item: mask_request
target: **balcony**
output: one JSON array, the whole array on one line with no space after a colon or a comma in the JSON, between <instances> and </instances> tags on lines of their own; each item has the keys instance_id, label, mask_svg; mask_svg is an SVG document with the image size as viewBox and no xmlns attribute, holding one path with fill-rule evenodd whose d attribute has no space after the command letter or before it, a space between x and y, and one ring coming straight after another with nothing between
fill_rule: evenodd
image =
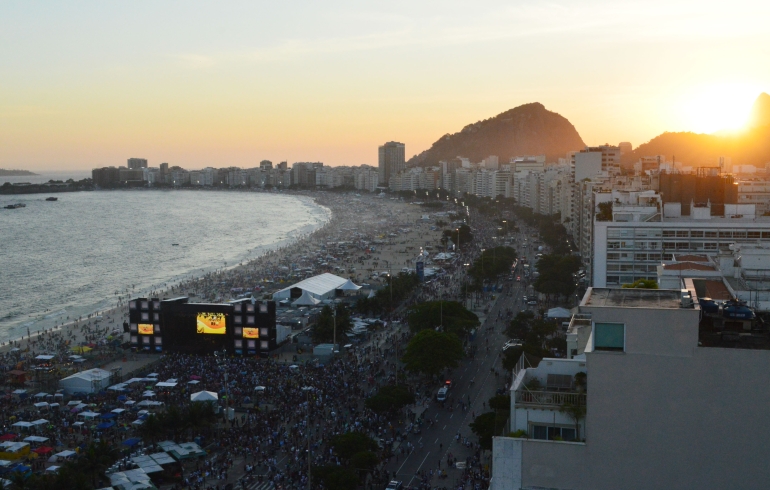
<instances>
[{"instance_id":1,"label":"balcony","mask_svg":"<svg viewBox=\"0 0 770 490\"><path fill-rule=\"evenodd\" d=\"M515 392L515 403L516 407L527 408L559 408L567 404L581 406L586 406L586 394L577 392L568 392L537 390L529 390L525 388Z\"/></svg>"}]
</instances>

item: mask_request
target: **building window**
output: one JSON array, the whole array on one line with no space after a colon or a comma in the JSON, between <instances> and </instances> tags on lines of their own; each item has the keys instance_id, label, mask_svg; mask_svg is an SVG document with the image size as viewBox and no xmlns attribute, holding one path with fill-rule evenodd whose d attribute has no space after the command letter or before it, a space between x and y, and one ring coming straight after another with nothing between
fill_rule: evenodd
<instances>
[{"instance_id":1,"label":"building window","mask_svg":"<svg viewBox=\"0 0 770 490\"><path fill-rule=\"evenodd\" d=\"M607 259L610 260L619 260L619 254L617 253L608 253L607 255Z\"/></svg>"},{"instance_id":2,"label":"building window","mask_svg":"<svg viewBox=\"0 0 770 490\"><path fill-rule=\"evenodd\" d=\"M624 324L618 323L595 323L594 328L594 349L608 351L624 351L625 343L625 328Z\"/></svg>"},{"instance_id":3,"label":"building window","mask_svg":"<svg viewBox=\"0 0 770 490\"><path fill-rule=\"evenodd\" d=\"M706 231L705 233L705 237L708 238L716 238L717 236L717 232L715 231Z\"/></svg>"},{"instance_id":4,"label":"building window","mask_svg":"<svg viewBox=\"0 0 770 490\"><path fill-rule=\"evenodd\" d=\"M533 425L532 428L532 438L540 440L553 440L576 441L575 427L571 428L555 426Z\"/></svg>"},{"instance_id":5,"label":"building window","mask_svg":"<svg viewBox=\"0 0 770 490\"><path fill-rule=\"evenodd\" d=\"M705 235L704 234L702 230L698 231L691 231L691 237L696 238L701 238Z\"/></svg>"},{"instance_id":6,"label":"building window","mask_svg":"<svg viewBox=\"0 0 770 490\"><path fill-rule=\"evenodd\" d=\"M689 232L685 230L680 230L676 231L676 237L681 238L688 238L689 236Z\"/></svg>"},{"instance_id":7,"label":"building window","mask_svg":"<svg viewBox=\"0 0 770 490\"><path fill-rule=\"evenodd\" d=\"M619 283L619 276L614 275L612 276L607 276L606 281L607 284L610 285L615 285Z\"/></svg>"}]
</instances>

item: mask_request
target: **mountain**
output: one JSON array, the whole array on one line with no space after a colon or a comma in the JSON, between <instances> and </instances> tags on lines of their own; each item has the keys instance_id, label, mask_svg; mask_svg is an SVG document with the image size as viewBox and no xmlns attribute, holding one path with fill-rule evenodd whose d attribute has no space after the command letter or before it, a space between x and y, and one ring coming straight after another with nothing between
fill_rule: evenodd
<instances>
[{"instance_id":1,"label":"mountain","mask_svg":"<svg viewBox=\"0 0 770 490\"><path fill-rule=\"evenodd\" d=\"M749 127L761 127L770 125L770 96L766 93L761 93L753 105L749 121Z\"/></svg>"},{"instance_id":2,"label":"mountain","mask_svg":"<svg viewBox=\"0 0 770 490\"><path fill-rule=\"evenodd\" d=\"M708 134L698 134L690 132L666 132L639 146L632 152L623 156L623 163L629 164L644 156L665 155L668 161L675 156L677 161L694 166L716 166L720 156L731 157L733 164L746 164L762 167L770 161L770 95L763 93L755 100L749 122L744 130L739 132Z\"/></svg>"},{"instance_id":3,"label":"mountain","mask_svg":"<svg viewBox=\"0 0 770 490\"><path fill-rule=\"evenodd\" d=\"M9 176L32 176L39 175L32 172L26 170L10 169L6 169L0 168L0 176L4 177Z\"/></svg>"},{"instance_id":4,"label":"mountain","mask_svg":"<svg viewBox=\"0 0 770 490\"><path fill-rule=\"evenodd\" d=\"M530 103L509 110L494 117L465 126L460 132L444 135L427 150L411 158L406 164L424 166L436 165L439 161L452 159L459 156L466 157L475 162L492 155L498 156L500 162L508 162L513 156L546 154L548 161L553 161L560 157L565 157L567 152L584 148L585 144L573 125L564 117L554 112L548 111L541 103Z\"/></svg>"}]
</instances>

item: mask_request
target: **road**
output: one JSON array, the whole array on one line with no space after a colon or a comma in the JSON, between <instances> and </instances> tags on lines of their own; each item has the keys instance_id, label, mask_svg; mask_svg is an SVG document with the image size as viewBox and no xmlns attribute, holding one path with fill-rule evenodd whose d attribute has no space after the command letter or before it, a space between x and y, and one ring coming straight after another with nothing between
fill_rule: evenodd
<instances>
[{"instance_id":1,"label":"road","mask_svg":"<svg viewBox=\"0 0 770 490\"><path fill-rule=\"evenodd\" d=\"M424 423L421 434L410 434L406 439L415 446L411 453L390 463L386 468L407 486L419 483L419 473L439 469L447 470L447 481L453 482L460 477L462 470L447 467L447 457L451 453L456 460L462 461L476 452L471 448L467 448L463 443L466 439L473 442L478 441L468 425L475 417L486 411L485 404L495 393L497 389L504 388L505 376L500 363L501 348L507 338L504 333L508 320L505 313L509 308L515 314L521 306L520 302L523 291L521 283L511 282L497 299L485 319L474 342L477 348L475 359L466 359L452 374L453 387L444 408L437 402L432 402L423 415L424 420L434 420L433 426ZM456 406L459 401L470 402L470 407L466 412ZM437 485L439 480L434 476L433 485ZM500 376L491 373L496 368ZM500 311L502 318L498 319ZM488 344L489 352L485 349Z\"/></svg>"}]
</instances>

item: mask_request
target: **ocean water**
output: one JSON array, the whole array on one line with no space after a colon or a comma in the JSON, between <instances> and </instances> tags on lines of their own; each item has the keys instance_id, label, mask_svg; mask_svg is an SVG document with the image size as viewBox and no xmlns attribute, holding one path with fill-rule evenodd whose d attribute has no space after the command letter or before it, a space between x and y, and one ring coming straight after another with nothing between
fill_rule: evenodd
<instances>
[{"instance_id":1,"label":"ocean water","mask_svg":"<svg viewBox=\"0 0 770 490\"><path fill-rule=\"evenodd\" d=\"M153 190L57 193L58 202L47 202L45 194L0 196L0 207L17 202L25 203L26 207L13 210L0 209L0 340L16 339L29 332L34 332L95 311L114 307L117 301L115 293L134 286L137 294L165 283L174 282L257 257L267 251L289 243L325 224L330 217L329 210L307 198L268 193L191 190L159 191Z\"/></svg>"}]
</instances>

